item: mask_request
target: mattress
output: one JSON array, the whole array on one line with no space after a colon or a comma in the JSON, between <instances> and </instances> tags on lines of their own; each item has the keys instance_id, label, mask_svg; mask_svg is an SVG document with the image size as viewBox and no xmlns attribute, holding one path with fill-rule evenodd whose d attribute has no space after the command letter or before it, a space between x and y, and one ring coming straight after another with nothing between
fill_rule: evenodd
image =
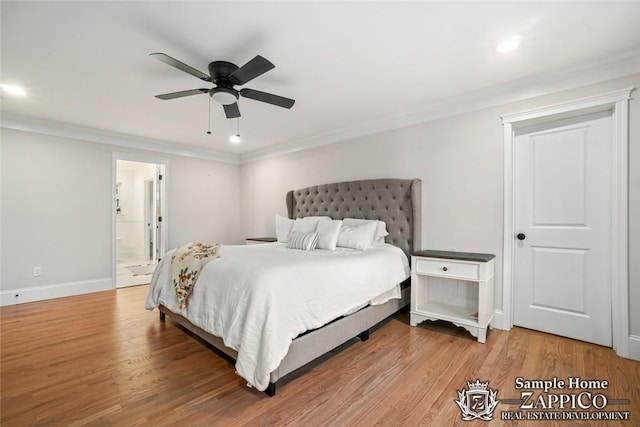
<instances>
[{"instance_id":1,"label":"mattress","mask_svg":"<svg viewBox=\"0 0 640 427\"><path fill-rule=\"evenodd\" d=\"M293 339L304 332L318 328L337 318L352 313L369 304L381 304L393 298L400 298L400 283L411 275L406 255L402 250L390 244L379 244L365 251L343 248L332 251L323 250L305 251L289 249L282 242L259 245L225 246L220 247L220 257L208 263L203 269L185 308L180 309L171 281L171 252L165 256L154 274L144 307L150 310L162 305L168 309L183 316L196 326L223 339L224 345L238 352L235 369L248 383L260 390L266 389L271 372L277 368L286 354Z\"/></svg>"}]
</instances>

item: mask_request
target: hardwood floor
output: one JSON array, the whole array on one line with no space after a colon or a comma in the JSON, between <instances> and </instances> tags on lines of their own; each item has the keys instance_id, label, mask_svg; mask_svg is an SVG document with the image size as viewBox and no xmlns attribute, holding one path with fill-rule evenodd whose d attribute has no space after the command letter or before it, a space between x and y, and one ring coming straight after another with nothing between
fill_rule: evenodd
<instances>
[{"instance_id":1,"label":"hardwood floor","mask_svg":"<svg viewBox=\"0 0 640 427\"><path fill-rule=\"evenodd\" d=\"M414 329L408 325L408 314L400 314L373 332L367 342L356 342L279 388L275 398L246 387L229 362L168 320L160 323L157 311L149 312L142 307L148 286L143 286L1 308L0 422L3 427L36 425L59 426L127 426L144 425L165 426L262 425L266 426L313 425L407 426L484 425L540 426L557 425L640 425L640 362L618 358L611 349L519 328L509 332L493 330L484 344L480 344L464 331L443 323L424 323ZM587 390L593 394L603 393L608 400L627 399L629 403L608 404L604 412L629 412L628 421L501 421L506 412L520 413L519 405L497 404L493 421L463 421L456 402L459 390L467 390L467 381L487 381L500 400L521 398L514 381L518 377L530 380L566 380L570 377L609 381L607 390ZM564 388L549 393L580 393Z\"/></svg>"}]
</instances>

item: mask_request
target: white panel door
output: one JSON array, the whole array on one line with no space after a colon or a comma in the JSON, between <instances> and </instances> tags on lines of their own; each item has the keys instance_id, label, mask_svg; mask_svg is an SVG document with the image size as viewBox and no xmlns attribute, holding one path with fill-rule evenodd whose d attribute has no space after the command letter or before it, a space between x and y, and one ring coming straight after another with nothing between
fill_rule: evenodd
<instances>
[{"instance_id":1,"label":"white panel door","mask_svg":"<svg viewBox=\"0 0 640 427\"><path fill-rule=\"evenodd\" d=\"M610 206L612 122L610 111L521 128L515 132L515 224L514 321L515 325L608 346L612 345L611 336Z\"/></svg>"}]
</instances>

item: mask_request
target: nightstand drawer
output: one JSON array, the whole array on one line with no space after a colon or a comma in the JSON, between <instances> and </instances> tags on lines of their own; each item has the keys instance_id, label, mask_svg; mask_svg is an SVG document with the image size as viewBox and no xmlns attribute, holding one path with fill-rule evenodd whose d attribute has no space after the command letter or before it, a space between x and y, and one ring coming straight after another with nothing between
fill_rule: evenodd
<instances>
[{"instance_id":1,"label":"nightstand drawer","mask_svg":"<svg viewBox=\"0 0 640 427\"><path fill-rule=\"evenodd\" d=\"M467 263L436 259L419 259L416 260L415 272L419 274L424 274L436 276L462 278L460 279L479 280L479 267L477 263Z\"/></svg>"}]
</instances>

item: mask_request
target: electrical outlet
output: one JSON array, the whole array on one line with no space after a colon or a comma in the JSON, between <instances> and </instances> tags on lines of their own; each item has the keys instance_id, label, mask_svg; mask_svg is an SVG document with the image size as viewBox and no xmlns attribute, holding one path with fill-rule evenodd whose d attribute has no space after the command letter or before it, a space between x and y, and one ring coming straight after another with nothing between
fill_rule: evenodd
<instances>
[{"instance_id":1,"label":"electrical outlet","mask_svg":"<svg viewBox=\"0 0 640 427\"><path fill-rule=\"evenodd\" d=\"M42 268L39 266L33 268L33 277L40 277L42 274Z\"/></svg>"}]
</instances>

